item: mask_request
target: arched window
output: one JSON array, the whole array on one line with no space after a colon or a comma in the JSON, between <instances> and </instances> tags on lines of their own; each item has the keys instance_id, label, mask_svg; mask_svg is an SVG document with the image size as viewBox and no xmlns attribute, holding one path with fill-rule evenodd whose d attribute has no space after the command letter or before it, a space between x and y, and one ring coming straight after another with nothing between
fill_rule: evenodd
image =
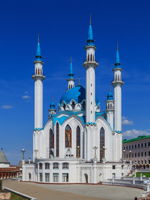
<instances>
[{"instance_id":1,"label":"arched window","mask_svg":"<svg viewBox=\"0 0 150 200\"><path fill-rule=\"evenodd\" d=\"M79 158L80 156L80 127L78 126L76 130L76 157Z\"/></svg>"},{"instance_id":2,"label":"arched window","mask_svg":"<svg viewBox=\"0 0 150 200\"><path fill-rule=\"evenodd\" d=\"M94 54L93 57L93 62L95 59L94 58Z\"/></svg>"},{"instance_id":3,"label":"arched window","mask_svg":"<svg viewBox=\"0 0 150 200\"><path fill-rule=\"evenodd\" d=\"M105 131L103 127L100 129L100 161L102 161L103 155L103 148L105 145Z\"/></svg>"},{"instance_id":4,"label":"arched window","mask_svg":"<svg viewBox=\"0 0 150 200\"><path fill-rule=\"evenodd\" d=\"M64 111L66 107L66 106L64 103L63 105Z\"/></svg>"},{"instance_id":5,"label":"arched window","mask_svg":"<svg viewBox=\"0 0 150 200\"><path fill-rule=\"evenodd\" d=\"M91 62L92 60L92 53L91 55Z\"/></svg>"},{"instance_id":6,"label":"arched window","mask_svg":"<svg viewBox=\"0 0 150 200\"><path fill-rule=\"evenodd\" d=\"M38 76L39 74L39 68L38 70Z\"/></svg>"},{"instance_id":7,"label":"arched window","mask_svg":"<svg viewBox=\"0 0 150 200\"><path fill-rule=\"evenodd\" d=\"M85 110L85 100L82 105L83 110Z\"/></svg>"},{"instance_id":8,"label":"arched window","mask_svg":"<svg viewBox=\"0 0 150 200\"><path fill-rule=\"evenodd\" d=\"M71 147L72 146L71 143L72 137L72 133L71 129L69 125L67 125L65 129L65 147Z\"/></svg>"},{"instance_id":9,"label":"arched window","mask_svg":"<svg viewBox=\"0 0 150 200\"><path fill-rule=\"evenodd\" d=\"M75 104L73 100L72 105L72 109L76 108L75 107Z\"/></svg>"},{"instance_id":10,"label":"arched window","mask_svg":"<svg viewBox=\"0 0 150 200\"><path fill-rule=\"evenodd\" d=\"M49 158L51 154L52 155L53 155L52 148L54 148L54 135L52 129L50 129L49 136Z\"/></svg>"},{"instance_id":11,"label":"arched window","mask_svg":"<svg viewBox=\"0 0 150 200\"><path fill-rule=\"evenodd\" d=\"M56 157L59 157L59 123L57 121L56 128Z\"/></svg>"},{"instance_id":12,"label":"arched window","mask_svg":"<svg viewBox=\"0 0 150 200\"><path fill-rule=\"evenodd\" d=\"M88 55L88 62L89 60L89 53Z\"/></svg>"},{"instance_id":13,"label":"arched window","mask_svg":"<svg viewBox=\"0 0 150 200\"><path fill-rule=\"evenodd\" d=\"M37 68L36 70L36 75L37 73Z\"/></svg>"}]
</instances>

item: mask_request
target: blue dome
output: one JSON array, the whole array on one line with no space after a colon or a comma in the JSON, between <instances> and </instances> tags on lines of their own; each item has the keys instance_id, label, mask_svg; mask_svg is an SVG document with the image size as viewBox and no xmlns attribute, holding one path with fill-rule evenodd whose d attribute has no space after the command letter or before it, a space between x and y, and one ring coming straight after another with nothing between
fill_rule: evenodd
<instances>
[{"instance_id":1,"label":"blue dome","mask_svg":"<svg viewBox=\"0 0 150 200\"><path fill-rule=\"evenodd\" d=\"M107 100L113 100L113 95L111 91L110 90L107 96Z\"/></svg>"},{"instance_id":2,"label":"blue dome","mask_svg":"<svg viewBox=\"0 0 150 200\"><path fill-rule=\"evenodd\" d=\"M50 109L55 109L55 105L53 101L52 101L50 105Z\"/></svg>"},{"instance_id":3,"label":"blue dome","mask_svg":"<svg viewBox=\"0 0 150 200\"><path fill-rule=\"evenodd\" d=\"M72 88L65 93L60 100L60 105L63 101L67 104L70 103L70 102L73 98L77 103L81 103L85 98L86 100L86 89L82 86L77 86L73 88ZM96 104L100 103L99 102L96 96L95 98Z\"/></svg>"}]
</instances>

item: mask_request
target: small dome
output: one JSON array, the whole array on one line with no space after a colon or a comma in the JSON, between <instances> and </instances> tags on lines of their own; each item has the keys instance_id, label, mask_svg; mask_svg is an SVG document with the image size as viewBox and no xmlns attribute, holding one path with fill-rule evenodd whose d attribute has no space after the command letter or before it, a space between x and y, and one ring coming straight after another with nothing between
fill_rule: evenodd
<instances>
[{"instance_id":1,"label":"small dome","mask_svg":"<svg viewBox=\"0 0 150 200\"><path fill-rule=\"evenodd\" d=\"M50 105L50 109L55 109L55 105L53 101L52 101Z\"/></svg>"},{"instance_id":2,"label":"small dome","mask_svg":"<svg viewBox=\"0 0 150 200\"><path fill-rule=\"evenodd\" d=\"M107 100L113 100L113 95L111 91L110 90L107 96Z\"/></svg>"},{"instance_id":3,"label":"small dome","mask_svg":"<svg viewBox=\"0 0 150 200\"><path fill-rule=\"evenodd\" d=\"M70 102L72 99L76 101L77 103L81 103L85 98L86 100L86 90L83 86L79 85L75 87L70 89L66 92L65 93L60 100L60 105L63 101L67 104L70 103ZM97 97L95 97L96 104L97 104L99 103Z\"/></svg>"}]
</instances>

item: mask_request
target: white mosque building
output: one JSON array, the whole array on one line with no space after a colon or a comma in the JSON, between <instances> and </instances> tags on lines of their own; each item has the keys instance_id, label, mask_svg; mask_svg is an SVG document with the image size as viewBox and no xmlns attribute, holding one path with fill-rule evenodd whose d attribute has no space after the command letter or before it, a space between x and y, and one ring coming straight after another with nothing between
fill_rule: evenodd
<instances>
[{"instance_id":1,"label":"white mosque building","mask_svg":"<svg viewBox=\"0 0 150 200\"><path fill-rule=\"evenodd\" d=\"M96 47L94 43L91 21L90 21L87 44L85 48L86 55L83 64L86 74L86 88L80 85L81 84L75 85L74 73L73 74L72 59L70 65L70 71L68 79L68 89L61 98L58 104L59 111L57 114L53 99L50 105L49 112L49 119L43 128L43 81L45 77L43 74L43 64L40 48L40 44L38 39L37 51L34 62L35 68L35 73L32 77L34 81L34 120L33 143L33 162L22 160L22 166L23 172L22 181L31 181L45 183L91 183L96 184L102 181L110 179L113 177L120 178L128 174L131 168L130 162L122 161L122 145L121 112L122 108L121 91L122 85L125 83L122 81L121 74L122 70L119 58L118 46L117 48L116 59L113 70L114 74L114 79L111 83L114 89L114 98L110 89L105 102L106 104L106 110L102 111L100 109L100 104L95 94L95 70L98 65L95 54Z\"/></svg>"}]
</instances>

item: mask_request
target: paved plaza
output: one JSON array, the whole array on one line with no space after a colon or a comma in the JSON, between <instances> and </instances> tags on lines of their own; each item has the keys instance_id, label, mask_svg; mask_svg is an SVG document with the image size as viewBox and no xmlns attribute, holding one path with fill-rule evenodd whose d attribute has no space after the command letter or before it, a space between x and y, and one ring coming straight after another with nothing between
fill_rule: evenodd
<instances>
[{"instance_id":1,"label":"paved plaza","mask_svg":"<svg viewBox=\"0 0 150 200\"><path fill-rule=\"evenodd\" d=\"M36 198L39 200L58 200L56 199L63 200L97 200L95 199L104 200L134 200L135 197L141 197L143 190L133 188L125 187L112 186L96 185L77 185L79 184L71 185L61 185L41 184L23 182L19 182L10 180L4 180L3 183L4 186L10 188L19 192Z\"/></svg>"}]
</instances>

